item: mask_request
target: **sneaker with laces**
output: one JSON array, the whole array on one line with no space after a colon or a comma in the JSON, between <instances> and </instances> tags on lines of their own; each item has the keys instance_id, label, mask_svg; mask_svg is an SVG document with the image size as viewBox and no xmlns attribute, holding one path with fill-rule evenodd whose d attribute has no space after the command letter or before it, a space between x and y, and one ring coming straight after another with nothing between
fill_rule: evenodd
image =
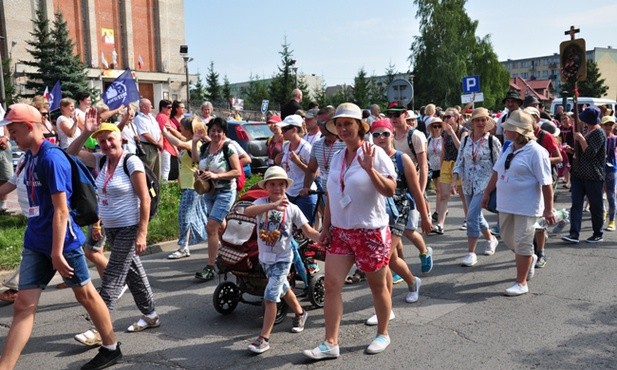
<instances>
[{"instance_id":1,"label":"sneaker with laces","mask_svg":"<svg viewBox=\"0 0 617 370\"><path fill-rule=\"evenodd\" d=\"M305 323L307 319L308 315L307 311L303 309L303 313L300 315L295 315L293 319L291 332L295 333L299 333L303 331L304 329Z\"/></svg>"},{"instance_id":2,"label":"sneaker with laces","mask_svg":"<svg viewBox=\"0 0 617 370\"><path fill-rule=\"evenodd\" d=\"M461 263L464 267L465 266L469 267L475 265L477 262L477 257L475 253L469 253L462 259Z\"/></svg>"},{"instance_id":3,"label":"sneaker with laces","mask_svg":"<svg viewBox=\"0 0 617 370\"><path fill-rule=\"evenodd\" d=\"M255 341L248 346L248 350L254 353L260 354L270 349L269 342L265 337L259 336Z\"/></svg>"},{"instance_id":4,"label":"sneaker with laces","mask_svg":"<svg viewBox=\"0 0 617 370\"><path fill-rule=\"evenodd\" d=\"M546 266L547 260L546 255L543 253L541 253L538 257L537 261L535 265L536 268L542 268Z\"/></svg>"},{"instance_id":5,"label":"sneaker with laces","mask_svg":"<svg viewBox=\"0 0 617 370\"><path fill-rule=\"evenodd\" d=\"M603 239L602 235L593 235L585 240L587 241L585 242L590 243L598 243L603 241Z\"/></svg>"},{"instance_id":6,"label":"sneaker with laces","mask_svg":"<svg viewBox=\"0 0 617 370\"><path fill-rule=\"evenodd\" d=\"M188 249L184 248L182 248L177 250L171 254L166 257L169 259L178 259L183 258L190 257L190 253Z\"/></svg>"},{"instance_id":7,"label":"sneaker with laces","mask_svg":"<svg viewBox=\"0 0 617 370\"><path fill-rule=\"evenodd\" d=\"M616 227L614 219L613 221L609 221L609 222L606 228L604 229L607 231L613 231L617 228Z\"/></svg>"},{"instance_id":8,"label":"sneaker with laces","mask_svg":"<svg viewBox=\"0 0 617 370\"><path fill-rule=\"evenodd\" d=\"M376 326L378 323L377 315L376 314L372 316L364 323L368 326ZM390 314L389 321L393 320L395 317L395 315L393 311L391 311Z\"/></svg>"},{"instance_id":9,"label":"sneaker with laces","mask_svg":"<svg viewBox=\"0 0 617 370\"><path fill-rule=\"evenodd\" d=\"M366 353L369 354L375 354L383 352L389 345L390 344L390 340L389 336L385 335L378 334L368 347L367 346Z\"/></svg>"},{"instance_id":10,"label":"sneaker with laces","mask_svg":"<svg viewBox=\"0 0 617 370\"><path fill-rule=\"evenodd\" d=\"M106 368L115 364L122 359L122 353L120 349L121 342L118 342L115 350L110 350L104 347L99 348L99 353L90 361L81 367L82 370L89 370L102 369Z\"/></svg>"},{"instance_id":11,"label":"sneaker with laces","mask_svg":"<svg viewBox=\"0 0 617 370\"><path fill-rule=\"evenodd\" d=\"M399 275L393 272L392 271L392 276L393 284L398 284L404 281L402 277Z\"/></svg>"},{"instance_id":12,"label":"sneaker with laces","mask_svg":"<svg viewBox=\"0 0 617 370\"><path fill-rule=\"evenodd\" d=\"M527 280L531 280L535 275L535 267L538 260L538 256L535 254L533 254L532 257L532 262L530 268L528 272Z\"/></svg>"},{"instance_id":13,"label":"sneaker with laces","mask_svg":"<svg viewBox=\"0 0 617 370\"><path fill-rule=\"evenodd\" d=\"M203 270L198 272L195 274L195 278L202 280L207 281L214 279L215 274L214 273L214 268L215 267L207 265Z\"/></svg>"},{"instance_id":14,"label":"sneaker with laces","mask_svg":"<svg viewBox=\"0 0 617 370\"><path fill-rule=\"evenodd\" d=\"M421 279L417 277L415 277L415 283L413 288L414 289L409 291L406 295L405 300L408 303L413 303L418 301L419 297L419 293L421 285Z\"/></svg>"},{"instance_id":15,"label":"sneaker with laces","mask_svg":"<svg viewBox=\"0 0 617 370\"><path fill-rule=\"evenodd\" d=\"M459 229L462 230L467 230L467 222L465 219L463 223Z\"/></svg>"},{"instance_id":16,"label":"sneaker with laces","mask_svg":"<svg viewBox=\"0 0 617 370\"><path fill-rule=\"evenodd\" d=\"M484 253L484 255L489 256L493 255L499 242L495 236L492 236L490 241L486 241L486 247Z\"/></svg>"},{"instance_id":17,"label":"sneaker with laces","mask_svg":"<svg viewBox=\"0 0 617 370\"><path fill-rule=\"evenodd\" d=\"M427 247L427 252L423 254L420 254L421 267L421 271L423 274L427 274L431 272L433 267L433 250L431 247Z\"/></svg>"},{"instance_id":18,"label":"sneaker with laces","mask_svg":"<svg viewBox=\"0 0 617 370\"><path fill-rule=\"evenodd\" d=\"M578 244L579 242L579 240L577 236L572 235L568 235L566 236L562 236L561 240L568 242L572 244Z\"/></svg>"},{"instance_id":19,"label":"sneaker with laces","mask_svg":"<svg viewBox=\"0 0 617 370\"><path fill-rule=\"evenodd\" d=\"M508 296L518 296L523 294L528 293L528 285L523 286L518 283L515 283L514 285L509 288L505 290L505 295Z\"/></svg>"},{"instance_id":20,"label":"sneaker with laces","mask_svg":"<svg viewBox=\"0 0 617 370\"><path fill-rule=\"evenodd\" d=\"M311 350L304 350L303 353L305 356L313 360L334 359L340 356L339 345L331 345L326 342L324 342L315 348Z\"/></svg>"}]
</instances>

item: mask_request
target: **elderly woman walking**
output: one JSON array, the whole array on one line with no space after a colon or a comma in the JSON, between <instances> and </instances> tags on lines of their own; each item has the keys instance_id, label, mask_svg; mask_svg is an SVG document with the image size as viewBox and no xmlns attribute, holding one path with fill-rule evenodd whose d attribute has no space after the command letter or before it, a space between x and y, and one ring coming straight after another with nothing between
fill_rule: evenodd
<instances>
[{"instance_id":1,"label":"elderly woman walking","mask_svg":"<svg viewBox=\"0 0 617 370\"><path fill-rule=\"evenodd\" d=\"M534 251L533 241L535 233L535 224L538 218L543 216L549 225L554 224L552 178L551 167L547 151L535 141L532 115L520 110L515 110L502 126L505 139L512 143L501 156L495 165L493 173L482 199L482 207L488 206L490 192L497 186L497 208L499 215L501 238L515 254L516 270L516 283L504 292L509 296L517 296L529 292L527 281L535 275L535 264L538 258ZM513 194L524 194L524 197L514 197Z\"/></svg>"},{"instance_id":2,"label":"elderly woman walking","mask_svg":"<svg viewBox=\"0 0 617 370\"><path fill-rule=\"evenodd\" d=\"M495 126L495 121L491 118L487 108L476 108L471 116L472 126L471 134L462 140L452 176L451 191L455 194L457 180L462 177L463 190L468 208L467 219L468 253L461 262L463 266L474 266L477 262L476 248L479 237L483 235L486 240L486 246L484 254L488 256L493 255L498 244L498 240L490 233L488 224L483 215L480 203L491 175L493 166L501 153L501 143L488 132Z\"/></svg>"},{"instance_id":3,"label":"elderly woman walking","mask_svg":"<svg viewBox=\"0 0 617 370\"><path fill-rule=\"evenodd\" d=\"M369 130L368 124L362 120L362 110L353 103L344 103L338 106L334 116L325 126L329 131L336 132L338 137L345 143L346 148L334 154L332 160L327 182L328 196L325 211L323 229L320 240L328 248L325 266L325 341L313 349L304 351L305 356L315 360L339 357L339 330L343 312L342 289L347 272L355 262L359 269L365 273L370 287L378 320L377 335L365 351L369 353L379 353L386 349L390 342L388 334L388 320L391 310L391 298L388 287L391 238L388 225L389 220L385 205L385 197L393 196L396 188L396 172L392 161L382 149L364 141L364 136Z\"/></svg>"}]
</instances>

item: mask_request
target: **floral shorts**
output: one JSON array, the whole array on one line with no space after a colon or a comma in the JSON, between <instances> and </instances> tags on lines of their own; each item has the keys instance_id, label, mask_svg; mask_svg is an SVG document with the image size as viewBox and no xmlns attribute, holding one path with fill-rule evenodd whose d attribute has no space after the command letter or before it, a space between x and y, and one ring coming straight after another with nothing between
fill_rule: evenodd
<instances>
[{"instance_id":1,"label":"floral shorts","mask_svg":"<svg viewBox=\"0 0 617 370\"><path fill-rule=\"evenodd\" d=\"M391 234L388 226L380 229L345 229L332 227L331 232L331 243L327 253L338 255L354 255L357 268L364 272L375 272L388 265L390 257L391 243Z\"/></svg>"}]
</instances>

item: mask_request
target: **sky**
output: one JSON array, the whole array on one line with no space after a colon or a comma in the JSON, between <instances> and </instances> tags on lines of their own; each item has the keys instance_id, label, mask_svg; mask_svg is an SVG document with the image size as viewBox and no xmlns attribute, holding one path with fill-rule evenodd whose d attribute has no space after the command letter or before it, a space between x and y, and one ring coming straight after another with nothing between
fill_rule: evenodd
<instances>
[{"instance_id":1,"label":"sky","mask_svg":"<svg viewBox=\"0 0 617 370\"><path fill-rule=\"evenodd\" d=\"M340 0L300 2L268 0L244 0L234 1L212 0L184 0L186 42L189 46L189 55L194 59L189 65L190 73L206 74L211 60L222 81L225 74L231 83L247 81L252 74L268 78L276 73L281 61L279 53L286 38L296 60L299 73L314 74L322 77L327 85L351 84L362 66L368 75L383 75L388 65L393 64L400 73L410 69L408 58L413 37L419 35L418 21L415 17L417 8L410 0ZM467 0L466 10L471 19L479 21L476 36L490 35L492 45L500 61L549 55L559 52L559 43L570 38L563 33L573 25L582 31L576 36L586 39L587 50L596 47L617 47L614 16L617 12L617 3L613 0L595 0L584 2L571 0L549 1L544 0L507 2L500 0ZM509 4L517 4L513 9Z\"/></svg>"}]
</instances>

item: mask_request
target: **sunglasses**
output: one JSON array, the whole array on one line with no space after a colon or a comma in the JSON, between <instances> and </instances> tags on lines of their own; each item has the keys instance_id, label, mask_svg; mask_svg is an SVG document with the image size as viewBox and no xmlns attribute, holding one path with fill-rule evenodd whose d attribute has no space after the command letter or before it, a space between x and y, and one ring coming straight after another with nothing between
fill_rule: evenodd
<instances>
[{"instance_id":1,"label":"sunglasses","mask_svg":"<svg viewBox=\"0 0 617 370\"><path fill-rule=\"evenodd\" d=\"M445 114L444 119L449 119L453 117L450 115L446 115Z\"/></svg>"},{"instance_id":2,"label":"sunglasses","mask_svg":"<svg viewBox=\"0 0 617 370\"><path fill-rule=\"evenodd\" d=\"M392 118L396 118L401 117L399 116L403 113L401 112L387 112L387 117Z\"/></svg>"},{"instance_id":3,"label":"sunglasses","mask_svg":"<svg viewBox=\"0 0 617 370\"><path fill-rule=\"evenodd\" d=\"M49 112L41 112L39 113L43 116L48 116L49 114Z\"/></svg>"},{"instance_id":4,"label":"sunglasses","mask_svg":"<svg viewBox=\"0 0 617 370\"><path fill-rule=\"evenodd\" d=\"M433 125L433 128L441 129L443 127L440 125Z\"/></svg>"},{"instance_id":5,"label":"sunglasses","mask_svg":"<svg viewBox=\"0 0 617 370\"><path fill-rule=\"evenodd\" d=\"M515 153L511 153L507 155L506 159L504 164L505 170L509 170L511 163L516 154Z\"/></svg>"},{"instance_id":6,"label":"sunglasses","mask_svg":"<svg viewBox=\"0 0 617 370\"><path fill-rule=\"evenodd\" d=\"M372 137L375 138L377 138L382 137L387 138L391 136L391 133L389 131L385 131L380 133L378 132L376 132L372 133Z\"/></svg>"},{"instance_id":7,"label":"sunglasses","mask_svg":"<svg viewBox=\"0 0 617 370\"><path fill-rule=\"evenodd\" d=\"M294 128L296 126L289 125L291 126L286 126L281 128L282 132L286 132Z\"/></svg>"}]
</instances>

